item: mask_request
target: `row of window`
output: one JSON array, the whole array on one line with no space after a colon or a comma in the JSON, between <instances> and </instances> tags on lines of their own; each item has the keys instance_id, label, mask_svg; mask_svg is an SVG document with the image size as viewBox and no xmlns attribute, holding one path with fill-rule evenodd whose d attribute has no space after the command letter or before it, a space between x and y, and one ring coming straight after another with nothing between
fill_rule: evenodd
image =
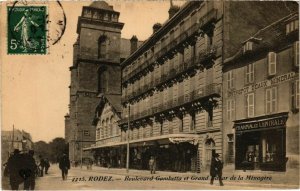
<instances>
[{"instance_id":1,"label":"row of window","mask_svg":"<svg viewBox=\"0 0 300 191\"><path fill-rule=\"evenodd\" d=\"M278 63L277 54L274 52L269 52L267 57L268 69L268 74L269 76L273 76L276 75L277 71L277 67ZM245 78L245 82L246 84L253 83L255 78L255 65L253 62L252 64L248 64L246 67ZM299 66L299 41L298 41L294 43L293 52L294 62L294 66ZM228 72L227 73L227 88L230 89L234 87L234 79L233 72L232 70Z\"/></svg>"},{"instance_id":2,"label":"row of window","mask_svg":"<svg viewBox=\"0 0 300 191\"><path fill-rule=\"evenodd\" d=\"M196 24L199 19L203 16L202 14L201 7L200 10L196 10L191 13L190 16L184 18L187 18L183 20L167 34L159 40L157 41L155 45L143 54L138 58L130 65L126 67L125 67L123 76L124 76L132 71L133 71L142 64L149 58L152 58L155 54L159 52L170 43L173 43L176 38L177 38L194 24ZM205 35L205 44L211 45L212 43L212 34L208 35ZM207 2L207 4L211 3L212 2Z\"/></svg>"},{"instance_id":3,"label":"row of window","mask_svg":"<svg viewBox=\"0 0 300 191\"><path fill-rule=\"evenodd\" d=\"M207 71L207 74L202 76L200 75L196 75L192 77L185 79L183 82L175 83L170 87L164 88L163 91L155 91L153 95L148 97L144 99L140 99L139 101L132 104L131 109L131 113L135 113L134 114L149 108L156 107L162 104L166 104L172 101L176 104L178 100L182 98L185 102L189 100L192 95L190 94L197 95L195 94L204 95L208 95L212 92L214 92L214 89L217 89L217 85L213 84L213 79L209 80L208 76L212 77L211 73ZM126 111L128 109L125 109L125 113ZM204 77L207 76L207 78Z\"/></svg>"},{"instance_id":4,"label":"row of window","mask_svg":"<svg viewBox=\"0 0 300 191\"><path fill-rule=\"evenodd\" d=\"M177 68L185 62L191 62L193 58L198 58L203 51L213 47L212 46L212 39L208 35L204 35L204 37L198 37L198 39L195 45L191 46L191 45L188 46L183 49L182 53L179 52L174 54L174 57L165 61L162 66L158 66L162 73L169 71L173 68ZM134 71L143 64L144 64L144 60L138 59L139 60L132 63L132 64L127 66L122 72L123 72L123 77L125 77L131 73L133 71Z\"/></svg>"},{"instance_id":5,"label":"row of window","mask_svg":"<svg viewBox=\"0 0 300 191\"><path fill-rule=\"evenodd\" d=\"M275 112L277 112L278 108L277 109L278 99L278 92L277 87L272 87L267 89L266 88L265 97L265 110L266 114L271 114ZM291 84L291 106L292 110L297 109L299 109L300 94L299 93L299 80L297 80ZM254 117L255 115L255 95L254 93L250 93L246 95L245 99L246 117ZM235 101L232 99L228 99L226 105L226 114L227 120L233 120L235 119L234 114L236 106L235 105Z\"/></svg>"},{"instance_id":6,"label":"row of window","mask_svg":"<svg viewBox=\"0 0 300 191\"><path fill-rule=\"evenodd\" d=\"M115 125L103 126L101 127L96 129L96 139L101 139L110 137L120 135L121 132L120 129L116 123Z\"/></svg>"},{"instance_id":7,"label":"row of window","mask_svg":"<svg viewBox=\"0 0 300 191\"><path fill-rule=\"evenodd\" d=\"M295 20L293 21L292 21L287 24L286 25L286 34L288 34L294 31L299 29L299 20Z\"/></svg>"},{"instance_id":8,"label":"row of window","mask_svg":"<svg viewBox=\"0 0 300 191\"><path fill-rule=\"evenodd\" d=\"M163 122L159 123L159 128L158 130L160 135L166 134L170 134L176 132L176 131L180 133L184 132L184 120L182 117L177 119L179 119L177 126L175 126L167 120L166 120ZM146 127L142 126L138 129L129 131L129 135L130 139L132 139L134 134L141 138L146 137ZM213 115L208 112L204 111L202 111L204 114L205 126L206 128L210 128L213 127L213 123L212 118ZM191 113L189 120L189 124L188 128L189 132L194 132L196 128L196 115L194 112L192 115ZM150 136L152 136L154 131L153 123L149 128L149 132ZM126 136L126 132L123 131L123 140ZM168 129L164 129L166 128L166 125ZM138 130L141 129L141 132ZM174 129L177 128L177 130Z\"/></svg>"}]
</instances>

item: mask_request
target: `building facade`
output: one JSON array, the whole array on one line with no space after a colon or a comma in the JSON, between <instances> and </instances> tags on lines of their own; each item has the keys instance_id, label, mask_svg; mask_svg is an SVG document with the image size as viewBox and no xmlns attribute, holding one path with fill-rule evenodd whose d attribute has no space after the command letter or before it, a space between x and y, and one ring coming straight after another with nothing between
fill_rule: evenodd
<instances>
[{"instance_id":1,"label":"building facade","mask_svg":"<svg viewBox=\"0 0 300 191\"><path fill-rule=\"evenodd\" d=\"M89 152L83 152L83 148L95 143L96 132L93 123L96 107L99 102L101 95L106 94L121 94L121 70L119 65L120 61L120 52L121 30L123 27L123 23L118 22L119 16L119 12L114 11L112 6L103 1L98 2L94 2L89 6L84 6L81 15L78 19L77 32L78 38L73 47L74 51L73 55L73 65L70 67L71 75L69 114L66 120L66 136L69 147L69 157L71 161L79 161L82 159L90 159L94 156Z\"/></svg>"},{"instance_id":2,"label":"building facade","mask_svg":"<svg viewBox=\"0 0 300 191\"><path fill-rule=\"evenodd\" d=\"M299 164L299 54L299 27L298 12L287 16L258 31L254 36L250 36L242 45L237 53L232 57L227 59L224 64L223 71L223 93L224 107L223 118L224 123L223 140L224 153L227 163L235 163L235 169L243 169L277 171L286 171L286 167L296 168Z\"/></svg>"},{"instance_id":3,"label":"building facade","mask_svg":"<svg viewBox=\"0 0 300 191\"><path fill-rule=\"evenodd\" d=\"M298 11L298 3L290 2L253 2L227 1L223 2L217 1L191 1L186 3L180 8L171 5L169 19L163 24L156 23L153 27L153 34L127 58L121 64L122 83L121 116L118 124L121 130L116 139L109 137L106 141L98 139L98 143L84 150L92 150L99 153L106 150L110 153L119 152L117 165L125 168L126 143L130 145L129 168L147 169L150 156L155 156L157 163L157 169L162 170L179 171L183 172L190 171L198 172L208 169L211 163L212 153L219 153L222 159L228 164L232 164L235 160L235 134L228 121L224 121L227 100L224 99L224 62L236 54L242 43L248 42L249 37L265 27L288 15L293 11ZM100 124L99 136L107 136L106 127L116 128L104 119ZM97 154L101 162L104 157L104 163L112 163L113 154ZM97 128L102 118L101 114L97 119ZM110 110L110 115L117 114Z\"/></svg>"},{"instance_id":4,"label":"building facade","mask_svg":"<svg viewBox=\"0 0 300 191\"><path fill-rule=\"evenodd\" d=\"M2 161L3 163L7 162L8 159L15 149L19 149L22 152L27 152L31 149L33 148L33 144L31 135L25 131L16 129L12 130L14 131L1 131L1 141L2 139L1 146L1 153Z\"/></svg>"},{"instance_id":5,"label":"building facade","mask_svg":"<svg viewBox=\"0 0 300 191\"><path fill-rule=\"evenodd\" d=\"M131 146L132 161L140 161L141 164L131 164L146 168L150 156L155 155L157 162L157 167L162 170L191 171L199 171L201 167L205 168L210 164L210 160L213 150L221 154L221 126L222 110L220 97L222 80L221 69L221 61L222 43L220 38L221 28L221 4L210 2L205 3L193 2L187 4L164 24L158 30L154 25L154 33L138 50L122 63L122 94L123 116L120 124L121 130L121 140L125 142L128 135ZM128 120L130 120L128 132Z\"/></svg>"}]
</instances>

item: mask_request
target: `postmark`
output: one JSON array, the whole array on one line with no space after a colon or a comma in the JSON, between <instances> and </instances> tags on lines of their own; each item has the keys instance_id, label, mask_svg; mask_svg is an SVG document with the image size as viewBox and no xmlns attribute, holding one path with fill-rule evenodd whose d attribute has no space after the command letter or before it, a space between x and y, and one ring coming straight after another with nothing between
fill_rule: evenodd
<instances>
[{"instance_id":1,"label":"postmark","mask_svg":"<svg viewBox=\"0 0 300 191\"><path fill-rule=\"evenodd\" d=\"M46 24L47 6L7 6L8 12L8 39L8 54L46 54L46 46L47 46L46 42L47 32Z\"/></svg>"},{"instance_id":2,"label":"postmark","mask_svg":"<svg viewBox=\"0 0 300 191\"><path fill-rule=\"evenodd\" d=\"M7 7L7 24L7 50L8 54L49 54L50 47L60 42L65 31L66 27L66 16L62 4L58 1L48 1L28 2L23 0L21 1L16 1L12 4Z\"/></svg>"}]
</instances>

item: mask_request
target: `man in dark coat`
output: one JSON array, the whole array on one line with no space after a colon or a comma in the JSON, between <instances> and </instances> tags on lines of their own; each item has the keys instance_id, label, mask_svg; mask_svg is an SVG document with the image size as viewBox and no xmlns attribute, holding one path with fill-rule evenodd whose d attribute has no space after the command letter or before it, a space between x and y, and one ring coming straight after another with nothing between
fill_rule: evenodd
<instances>
[{"instance_id":1,"label":"man in dark coat","mask_svg":"<svg viewBox=\"0 0 300 191\"><path fill-rule=\"evenodd\" d=\"M210 183L212 186L215 177L218 177L220 185L220 186L224 186L223 182L222 181L222 174L223 164L219 158L218 159L219 155L220 154L214 153L216 154L213 154L211 162L211 166L210 171L211 179Z\"/></svg>"},{"instance_id":2,"label":"man in dark coat","mask_svg":"<svg viewBox=\"0 0 300 191\"><path fill-rule=\"evenodd\" d=\"M67 156L68 155L64 154L63 155L60 160L59 163L59 168L61 169L62 173L62 178L63 180L67 180L68 171L70 168L70 161Z\"/></svg>"},{"instance_id":3,"label":"man in dark coat","mask_svg":"<svg viewBox=\"0 0 300 191\"><path fill-rule=\"evenodd\" d=\"M24 190L34 190L35 186L35 182L37 167L35 160L33 156L34 156L34 152L35 151L31 150L27 153L29 154L24 155L25 158L24 163L25 181L24 179Z\"/></svg>"},{"instance_id":4,"label":"man in dark coat","mask_svg":"<svg viewBox=\"0 0 300 191\"><path fill-rule=\"evenodd\" d=\"M48 174L48 170L50 166L50 163L47 157L45 160L45 174Z\"/></svg>"},{"instance_id":5,"label":"man in dark coat","mask_svg":"<svg viewBox=\"0 0 300 191\"><path fill-rule=\"evenodd\" d=\"M22 176L19 172L21 171L23 163L23 158L21 154L20 153L19 149L15 149L13 154L8 160L6 168L4 174L5 176L9 175L10 185L12 190L18 190L19 186L19 184L23 182L23 180L24 180Z\"/></svg>"},{"instance_id":6,"label":"man in dark coat","mask_svg":"<svg viewBox=\"0 0 300 191\"><path fill-rule=\"evenodd\" d=\"M40 164L39 164L41 171L41 172L40 176L43 177L44 171L46 164L45 159L41 156L43 155L39 155L40 160Z\"/></svg>"}]
</instances>

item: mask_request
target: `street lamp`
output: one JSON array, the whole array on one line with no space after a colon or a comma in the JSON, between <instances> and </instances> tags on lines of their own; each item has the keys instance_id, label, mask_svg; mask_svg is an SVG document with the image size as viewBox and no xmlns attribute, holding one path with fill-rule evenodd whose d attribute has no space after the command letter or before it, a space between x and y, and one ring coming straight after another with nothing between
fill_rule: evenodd
<instances>
[{"instance_id":1,"label":"street lamp","mask_svg":"<svg viewBox=\"0 0 300 191\"><path fill-rule=\"evenodd\" d=\"M129 136L130 122L130 102L128 105L128 118L127 133L127 154L126 167L126 171L128 174L129 170L129 149L130 151L129 146Z\"/></svg>"}]
</instances>

